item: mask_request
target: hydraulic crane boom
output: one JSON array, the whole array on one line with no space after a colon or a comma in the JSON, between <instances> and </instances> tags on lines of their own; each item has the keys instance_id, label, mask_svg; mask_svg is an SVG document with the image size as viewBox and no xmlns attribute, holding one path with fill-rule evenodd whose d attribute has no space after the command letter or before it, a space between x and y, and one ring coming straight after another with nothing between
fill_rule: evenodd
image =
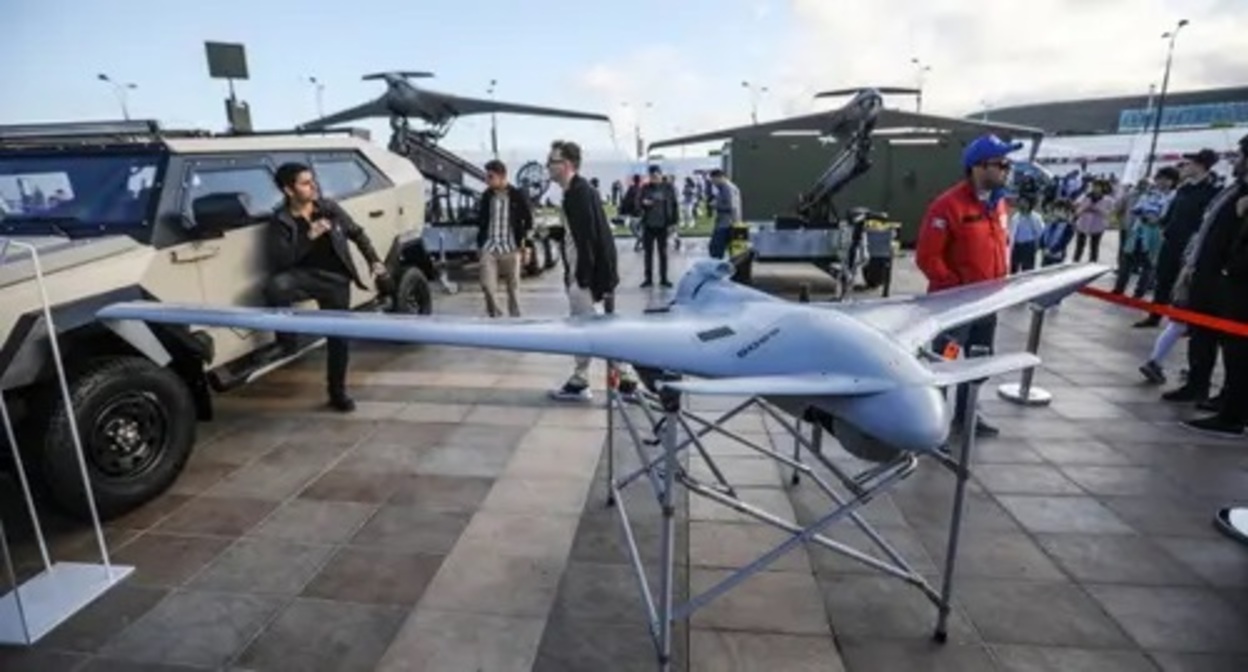
<instances>
[{"instance_id":1,"label":"hydraulic crane boom","mask_svg":"<svg viewBox=\"0 0 1248 672\"><path fill-rule=\"evenodd\" d=\"M872 88L861 91L841 109L833 113L833 123L826 133L835 137L843 148L816 182L799 200L797 211L804 219L832 223L837 220L831 199L849 183L870 168L871 135L874 129L877 116L883 106L881 94Z\"/></svg>"}]
</instances>

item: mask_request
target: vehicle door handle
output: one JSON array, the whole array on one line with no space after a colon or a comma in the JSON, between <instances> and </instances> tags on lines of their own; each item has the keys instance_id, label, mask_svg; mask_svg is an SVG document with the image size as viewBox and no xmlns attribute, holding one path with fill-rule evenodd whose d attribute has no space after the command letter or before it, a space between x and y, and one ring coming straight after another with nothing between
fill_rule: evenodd
<instances>
[{"instance_id":1,"label":"vehicle door handle","mask_svg":"<svg viewBox=\"0 0 1248 672\"><path fill-rule=\"evenodd\" d=\"M385 214L385 210L373 210L368 213L369 218L376 218L380 217Z\"/></svg>"}]
</instances>

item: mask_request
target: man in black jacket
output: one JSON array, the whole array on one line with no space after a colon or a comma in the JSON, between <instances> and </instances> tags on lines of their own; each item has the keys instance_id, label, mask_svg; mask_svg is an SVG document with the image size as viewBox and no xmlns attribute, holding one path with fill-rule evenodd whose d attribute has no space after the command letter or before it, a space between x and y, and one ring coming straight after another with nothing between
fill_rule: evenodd
<instances>
[{"instance_id":1,"label":"man in black jacket","mask_svg":"<svg viewBox=\"0 0 1248 672\"><path fill-rule=\"evenodd\" d=\"M1239 156L1234 168L1235 181L1218 197L1221 201L1216 221L1207 236L1218 238L1201 247L1208 253L1199 261L1210 265L1205 271L1206 291L1218 295L1218 315L1233 322L1248 324L1248 134L1237 143ZM1186 421L1182 424L1190 429L1221 436L1240 436L1248 423L1248 338L1222 333L1215 337L1221 343L1225 373L1225 380L1219 400L1208 408L1217 412L1208 417ZM1192 287L1196 291L1195 276Z\"/></svg>"},{"instance_id":2,"label":"man in black jacket","mask_svg":"<svg viewBox=\"0 0 1248 672\"><path fill-rule=\"evenodd\" d=\"M477 213L478 227L477 241L480 257L480 282L485 298L487 314L492 318L502 314L495 297L498 288L499 274L503 276L508 298L508 315L519 318L520 312L517 294L519 284L522 249L533 226L533 218L527 197L521 190L508 183L506 166L500 160L490 160L485 166L489 188L482 195Z\"/></svg>"},{"instance_id":3,"label":"man in black jacket","mask_svg":"<svg viewBox=\"0 0 1248 672\"><path fill-rule=\"evenodd\" d=\"M1182 184L1176 192L1160 224L1163 238L1159 252L1155 277L1154 302L1160 305L1170 305L1173 290L1183 264L1183 254L1192 237L1200 227L1204 211L1218 191L1211 170L1218 160L1218 154L1210 149L1204 149L1194 154L1184 155L1184 162L1179 166ZM1140 327L1153 327L1160 323L1161 315L1151 314L1133 326Z\"/></svg>"},{"instance_id":4,"label":"man in black jacket","mask_svg":"<svg viewBox=\"0 0 1248 672\"><path fill-rule=\"evenodd\" d=\"M670 231L679 224L679 199L673 185L663 178L661 168L657 165L651 165L648 170L650 180L641 187L639 198L640 206L640 226L645 257L644 268L644 280L640 287L646 288L653 286L653 264L656 247L659 259L660 285L665 288L671 287L668 277L668 236Z\"/></svg>"},{"instance_id":5,"label":"man in black jacket","mask_svg":"<svg viewBox=\"0 0 1248 672\"><path fill-rule=\"evenodd\" d=\"M565 285L572 317L596 314L596 304L611 299L618 284L617 257L613 234L599 195L584 177L578 173L582 158L580 145L567 141L554 141L546 163L551 177L563 190L563 210L565 222L560 243L560 255L563 261ZM592 399L588 378L590 358L576 356L574 372L562 387L551 392L552 399L587 401ZM629 395L635 388L635 380L631 371L622 371L621 392Z\"/></svg>"},{"instance_id":6,"label":"man in black jacket","mask_svg":"<svg viewBox=\"0 0 1248 672\"><path fill-rule=\"evenodd\" d=\"M310 169L304 164L288 163L278 167L275 182L285 195L284 203L275 210L268 231L268 248L272 274L264 287L265 300L272 306L288 306L293 303L313 299L322 310L346 310L350 308L350 286L353 281L361 290L368 290L351 259L348 241L355 243L369 264L371 273L378 281L380 290L388 273L364 230L354 222L347 212L332 200L319 197L319 191ZM346 393L345 384L348 362L348 346L344 339L328 338L327 386L330 407L343 412L354 411L355 403ZM288 352L296 347L296 340L289 334L278 334L279 341Z\"/></svg>"}]
</instances>

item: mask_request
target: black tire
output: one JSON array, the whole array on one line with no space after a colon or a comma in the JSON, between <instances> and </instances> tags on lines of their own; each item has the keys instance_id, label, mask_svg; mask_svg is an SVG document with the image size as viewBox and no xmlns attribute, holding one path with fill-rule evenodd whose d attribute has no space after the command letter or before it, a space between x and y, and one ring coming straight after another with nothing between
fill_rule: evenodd
<instances>
[{"instance_id":1,"label":"black tire","mask_svg":"<svg viewBox=\"0 0 1248 672\"><path fill-rule=\"evenodd\" d=\"M395 313L404 313L426 315L432 313L432 294L428 279L420 269L413 267L408 267L403 270L395 293L393 309Z\"/></svg>"},{"instance_id":2,"label":"black tire","mask_svg":"<svg viewBox=\"0 0 1248 672\"><path fill-rule=\"evenodd\" d=\"M78 371L70 373L69 390L97 511L102 521L115 518L162 494L175 481L188 460L195 442L197 418L195 402L189 387L176 373L139 357L122 356L90 361ZM89 519L90 512L82 485L81 471L75 451L69 416L55 381L44 395L47 411L39 425L38 461L44 486L56 504L77 519Z\"/></svg>"}]
</instances>

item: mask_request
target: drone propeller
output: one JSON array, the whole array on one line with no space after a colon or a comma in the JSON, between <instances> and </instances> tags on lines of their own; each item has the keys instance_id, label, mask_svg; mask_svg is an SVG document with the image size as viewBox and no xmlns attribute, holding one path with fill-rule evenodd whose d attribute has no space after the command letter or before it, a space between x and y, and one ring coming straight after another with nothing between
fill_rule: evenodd
<instances>
[{"instance_id":1,"label":"drone propeller","mask_svg":"<svg viewBox=\"0 0 1248 672\"><path fill-rule=\"evenodd\" d=\"M816 93L814 97L819 98L836 97L848 95L855 95L863 91L873 90L881 94L891 94L914 95L919 93L918 89L913 88L890 86L881 86L877 87L860 87L832 90Z\"/></svg>"},{"instance_id":2,"label":"drone propeller","mask_svg":"<svg viewBox=\"0 0 1248 672\"><path fill-rule=\"evenodd\" d=\"M362 80L385 80L389 81L395 79L428 78L434 77L433 72L421 71L387 71L385 72L367 74L362 77Z\"/></svg>"}]
</instances>

